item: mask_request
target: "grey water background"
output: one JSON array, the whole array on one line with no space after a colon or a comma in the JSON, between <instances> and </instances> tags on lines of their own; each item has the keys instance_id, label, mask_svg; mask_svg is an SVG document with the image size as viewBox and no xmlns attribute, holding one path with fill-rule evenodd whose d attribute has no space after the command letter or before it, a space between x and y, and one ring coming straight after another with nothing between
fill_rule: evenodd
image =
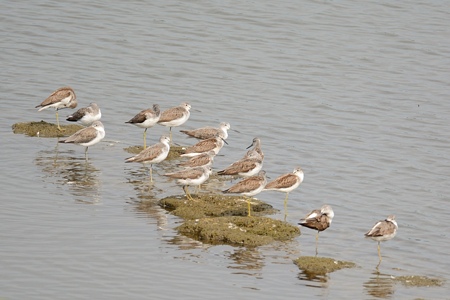
<instances>
[{"instance_id":1,"label":"grey water background","mask_svg":"<svg viewBox=\"0 0 450 300\"><path fill-rule=\"evenodd\" d=\"M450 10L447 1L158 1L5 1L1 2L0 156L2 169L0 184L0 299L209 299L279 298L358 299L448 299L448 283L438 288L409 288L390 282L390 276L421 275L450 280L448 225L449 208ZM126 146L142 144L142 129L124 123L141 110L158 102L163 109L188 101L193 107L190 119L182 128L196 128L225 121L232 125L228 142L214 162L215 171L242 157L254 136L260 137L265 156L264 168L272 179L301 165L305 173L305 182L290 195L288 221L294 224L309 211L327 203L335 209L334 224L319 237L319 255L355 262L359 267L312 278L293 265L292 260L301 255L314 255L314 231L306 229L294 241L250 249L202 244L178 235L174 228L183 222L156 206L157 199L182 192L181 188L161 175L174 167L170 161L155 167L154 185L149 185L147 169L137 164L124 164ZM106 139L89 149L89 161L85 164L82 147L57 144L57 139L35 138L12 134L11 124L24 121L55 121L54 110L38 112L34 108L55 89L70 84L76 91L80 108L94 101L102 108ZM363 238L363 234L378 220L395 213L400 227L396 238L382 245L383 260L379 274L374 270L378 260L375 242ZM264 192L256 196L282 211L284 193ZM168 129L159 125L148 131L148 145L156 142ZM155 201L154 210L149 213L138 212L136 203L142 200ZM174 127L174 141L185 146L196 141L185 137ZM227 182L211 187L217 191L232 183ZM71 111L61 110L61 122ZM271 217L282 219L282 212Z\"/></svg>"}]
</instances>

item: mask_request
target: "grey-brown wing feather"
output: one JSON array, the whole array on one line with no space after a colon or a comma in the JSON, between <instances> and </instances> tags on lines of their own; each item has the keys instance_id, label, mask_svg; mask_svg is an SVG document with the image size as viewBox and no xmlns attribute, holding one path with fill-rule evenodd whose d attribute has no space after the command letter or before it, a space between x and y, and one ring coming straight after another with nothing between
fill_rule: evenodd
<instances>
[{"instance_id":1,"label":"grey-brown wing feather","mask_svg":"<svg viewBox=\"0 0 450 300\"><path fill-rule=\"evenodd\" d=\"M223 192L230 193L243 193L251 191L256 189L261 183L262 178L258 176L254 176L245 179L239 182Z\"/></svg>"},{"instance_id":2,"label":"grey-brown wing feather","mask_svg":"<svg viewBox=\"0 0 450 300\"><path fill-rule=\"evenodd\" d=\"M42 107L56 103L60 101L65 98L69 97L71 92L66 88L62 88L55 91L46 99L39 105L35 108L40 107Z\"/></svg>"},{"instance_id":3,"label":"grey-brown wing feather","mask_svg":"<svg viewBox=\"0 0 450 300\"><path fill-rule=\"evenodd\" d=\"M395 229L395 225L391 222L383 221L379 221L372 229L365 234L367 236L372 236L374 237L388 235L392 233Z\"/></svg>"},{"instance_id":4,"label":"grey-brown wing feather","mask_svg":"<svg viewBox=\"0 0 450 300\"><path fill-rule=\"evenodd\" d=\"M146 121L146 111L144 111L146 110L142 111L136 115L130 120L127 122L125 123L144 123L142 122Z\"/></svg>"},{"instance_id":5,"label":"grey-brown wing feather","mask_svg":"<svg viewBox=\"0 0 450 300\"><path fill-rule=\"evenodd\" d=\"M207 154L203 154L201 155L195 156L189 160L185 162L179 164L179 166L190 166L192 167L205 165L205 164L209 163L210 159L210 158Z\"/></svg>"},{"instance_id":6,"label":"grey-brown wing feather","mask_svg":"<svg viewBox=\"0 0 450 300\"><path fill-rule=\"evenodd\" d=\"M156 144L147 148L136 156L134 157L130 160L128 161L139 162L140 162L152 160L156 158L157 156L161 154L162 150L162 148L160 144Z\"/></svg>"},{"instance_id":7,"label":"grey-brown wing feather","mask_svg":"<svg viewBox=\"0 0 450 300\"><path fill-rule=\"evenodd\" d=\"M212 149L215 148L216 144L216 140L214 139L206 139L208 140L204 140L190 147L186 148L185 153L189 153L204 152Z\"/></svg>"},{"instance_id":8,"label":"grey-brown wing feather","mask_svg":"<svg viewBox=\"0 0 450 300\"><path fill-rule=\"evenodd\" d=\"M75 143L79 144L82 143L86 143L94 139L97 135L97 130L93 127L89 127L82 129L77 132L63 141L66 143Z\"/></svg>"},{"instance_id":9,"label":"grey-brown wing feather","mask_svg":"<svg viewBox=\"0 0 450 300\"><path fill-rule=\"evenodd\" d=\"M244 173L249 171L255 168L258 162L257 160L253 159L243 159L245 160L238 161L234 163L228 167L223 170L218 172L219 175L234 175L242 172Z\"/></svg>"},{"instance_id":10,"label":"grey-brown wing feather","mask_svg":"<svg viewBox=\"0 0 450 300\"><path fill-rule=\"evenodd\" d=\"M160 120L159 118L159 123L171 121L175 119L179 119L179 118L183 117L184 112L185 112L183 108L179 107L174 107L161 113Z\"/></svg>"},{"instance_id":11,"label":"grey-brown wing feather","mask_svg":"<svg viewBox=\"0 0 450 300\"><path fill-rule=\"evenodd\" d=\"M77 121L84 117L85 114L92 113L92 108L88 107L85 107L80 109L73 114L69 116L66 120L71 121Z\"/></svg>"},{"instance_id":12,"label":"grey-brown wing feather","mask_svg":"<svg viewBox=\"0 0 450 300\"><path fill-rule=\"evenodd\" d=\"M202 139L206 139L215 137L219 132L219 130L215 128L211 128L207 127L206 128L202 128L193 130L181 130L181 132L193 137Z\"/></svg>"},{"instance_id":13,"label":"grey-brown wing feather","mask_svg":"<svg viewBox=\"0 0 450 300\"><path fill-rule=\"evenodd\" d=\"M185 178L194 179L200 177L203 173L203 169L186 169L188 170L177 171L179 172L165 174L165 176L166 176L177 179L187 179Z\"/></svg>"},{"instance_id":14,"label":"grey-brown wing feather","mask_svg":"<svg viewBox=\"0 0 450 300\"><path fill-rule=\"evenodd\" d=\"M316 217L303 219L299 224L306 227L320 231L322 231L329 227L329 224L327 216L322 214L320 210L315 210L310 213L310 215L314 213L316 214Z\"/></svg>"},{"instance_id":15,"label":"grey-brown wing feather","mask_svg":"<svg viewBox=\"0 0 450 300\"><path fill-rule=\"evenodd\" d=\"M279 177L273 181L268 183L265 188L267 189L276 188L288 188L292 186L297 182L298 178L296 175L290 174L286 174Z\"/></svg>"}]
</instances>

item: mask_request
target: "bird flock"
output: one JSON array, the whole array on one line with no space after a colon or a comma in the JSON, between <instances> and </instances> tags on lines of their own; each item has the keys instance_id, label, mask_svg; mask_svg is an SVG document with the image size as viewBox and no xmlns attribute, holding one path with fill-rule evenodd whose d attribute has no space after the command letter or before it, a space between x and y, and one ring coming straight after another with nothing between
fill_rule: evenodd
<instances>
[{"instance_id":1,"label":"bird flock","mask_svg":"<svg viewBox=\"0 0 450 300\"><path fill-rule=\"evenodd\" d=\"M282 175L267 183L266 171L262 170L264 157L261 147L261 140L255 137L244 156L224 169L217 172L218 175L243 177L243 179L223 191L224 194L241 194L247 202L247 215L251 217L251 197L256 195L265 190L287 193L284 202L284 218L286 222L288 197L290 192L299 187L304 179L304 173L300 167L296 167L292 172ZM143 137L143 150L136 155L125 159L125 163L136 162L150 165L150 181L153 183L152 166L165 160L169 154L172 143L172 127L182 126L189 118L191 106L188 102L184 102L177 106L161 111L159 104L154 104L152 108L146 109L141 111L125 123L134 125L140 128L144 128ZM195 201L189 191L189 186L199 186L209 179L212 172L212 166L214 159L226 142L228 131L231 127L229 123L223 122L217 127L205 127L192 130L179 130L188 136L200 140L196 144L186 147L181 157L188 157L189 159L178 164L179 171L164 174L164 176L175 179L181 184L188 200ZM80 109L66 118L67 121L80 123L86 127L78 131L60 142L77 144L85 147L85 157L87 161L88 147L97 144L105 137L105 130L101 121L101 111L96 103L92 103L88 106ZM60 126L58 113L60 109L77 107L76 95L73 89L69 87L63 87L56 90L40 104L35 107L41 111L48 108L54 108L56 112L56 118L58 129L64 131ZM313 210L300 220L298 225L317 230L316 241L316 257L318 253L318 241L319 233L330 227L334 214L333 210L330 205L325 204L319 209ZM378 242L379 267L382 260L380 249L380 242L392 239L396 234L398 226L394 215L390 215L384 220L380 220L364 235ZM169 136L165 135L161 136L158 143L146 147L146 131L157 124L169 127Z\"/></svg>"}]
</instances>

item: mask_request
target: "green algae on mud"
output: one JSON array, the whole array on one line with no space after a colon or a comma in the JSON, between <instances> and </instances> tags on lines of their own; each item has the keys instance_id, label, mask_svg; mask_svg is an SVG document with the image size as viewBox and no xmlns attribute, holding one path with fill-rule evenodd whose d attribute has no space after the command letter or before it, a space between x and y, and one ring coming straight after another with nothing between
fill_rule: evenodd
<instances>
[{"instance_id":1,"label":"green algae on mud","mask_svg":"<svg viewBox=\"0 0 450 300\"><path fill-rule=\"evenodd\" d=\"M183 147L179 146L171 146L170 149L169 153L166 159L167 160L175 159L180 157L180 155L184 153ZM143 150L144 150L143 146L131 146L123 149L125 150L125 151L131 154L138 154Z\"/></svg>"},{"instance_id":2,"label":"green algae on mud","mask_svg":"<svg viewBox=\"0 0 450 300\"><path fill-rule=\"evenodd\" d=\"M425 287L438 286L442 286L444 282L440 279L436 278L430 278L426 276L411 275L409 276L398 276L393 279L395 282L400 283L408 287Z\"/></svg>"},{"instance_id":3,"label":"green algae on mud","mask_svg":"<svg viewBox=\"0 0 450 300\"><path fill-rule=\"evenodd\" d=\"M188 220L183 224L176 228L180 233L199 241L211 244L225 244L235 246L257 247L258 246L269 244L275 241L287 241L301 234L298 227L282 221L264 217L256 217L228 216L226 217L203 218L194 220Z\"/></svg>"},{"instance_id":4,"label":"green algae on mud","mask_svg":"<svg viewBox=\"0 0 450 300\"><path fill-rule=\"evenodd\" d=\"M287 241L301 234L298 227L282 221L260 216L275 213L276 211L272 206L256 199L251 199L252 213L251 217L247 216L247 202L241 197L201 193L199 194L192 194L194 200L189 200L184 196L173 196L162 199L158 202L160 206L175 215L185 219L185 223L176 228L179 233L199 241L211 244L224 244L238 246L254 247L269 244L275 241ZM146 211L149 206L148 201L142 201L138 208L142 211Z\"/></svg>"},{"instance_id":5,"label":"green algae on mud","mask_svg":"<svg viewBox=\"0 0 450 300\"><path fill-rule=\"evenodd\" d=\"M37 136L42 137L59 137L68 136L73 134L84 127L80 125L75 124L65 125L60 125L62 131L59 130L56 124L48 123L44 121L38 122L26 122L16 123L12 125L12 129L15 134L24 134L33 137Z\"/></svg>"},{"instance_id":6,"label":"green algae on mud","mask_svg":"<svg viewBox=\"0 0 450 300\"><path fill-rule=\"evenodd\" d=\"M300 269L308 273L311 273L317 275L323 275L345 268L351 268L356 267L356 263L344 261L339 261L332 258L321 257L305 256L298 257L294 262Z\"/></svg>"},{"instance_id":7,"label":"green algae on mud","mask_svg":"<svg viewBox=\"0 0 450 300\"><path fill-rule=\"evenodd\" d=\"M159 205L169 211L173 214L184 219L196 219L208 217L237 216L247 216L248 210L246 201L241 196L229 196L213 194L201 193L199 194L192 194L194 201L190 201L184 196L172 196L164 198L159 201ZM270 205L258 200L252 198L251 201L252 216L258 216L276 213L276 210Z\"/></svg>"}]
</instances>

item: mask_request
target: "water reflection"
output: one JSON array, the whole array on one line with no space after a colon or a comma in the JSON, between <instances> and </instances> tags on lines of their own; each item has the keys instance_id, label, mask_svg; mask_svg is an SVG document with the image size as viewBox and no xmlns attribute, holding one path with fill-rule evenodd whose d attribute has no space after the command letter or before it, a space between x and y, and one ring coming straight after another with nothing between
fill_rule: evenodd
<instances>
[{"instance_id":1,"label":"water reflection","mask_svg":"<svg viewBox=\"0 0 450 300\"><path fill-rule=\"evenodd\" d=\"M373 276L363 285L368 294L375 297L380 298L384 298L386 299L391 298L395 291L394 286L394 282L392 279L391 275L387 274L383 274L376 270L372 274Z\"/></svg>"},{"instance_id":2,"label":"water reflection","mask_svg":"<svg viewBox=\"0 0 450 300\"><path fill-rule=\"evenodd\" d=\"M212 247L212 245L204 244L200 242L185 236L181 235L176 235L167 240L167 244L176 245L181 250L203 249L208 249L206 248Z\"/></svg>"},{"instance_id":3,"label":"water reflection","mask_svg":"<svg viewBox=\"0 0 450 300\"><path fill-rule=\"evenodd\" d=\"M328 283L329 277L328 273L323 274L325 273L320 274L306 270L302 270L298 275L298 279L303 281L307 281L309 282L304 285L307 286L314 287L325 288L329 286Z\"/></svg>"},{"instance_id":4,"label":"water reflection","mask_svg":"<svg viewBox=\"0 0 450 300\"><path fill-rule=\"evenodd\" d=\"M55 184L68 188L68 190L75 198L75 200L83 203L96 204L100 202L100 184L99 176L100 172L91 162L87 161L83 158L75 157L70 154L76 153L70 150L60 154L58 147L58 142L53 150L46 150L38 152L34 162L46 176L43 177L43 180L48 183Z\"/></svg>"},{"instance_id":5,"label":"water reflection","mask_svg":"<svg viewBox=\"0 0 450 300\"><path fill-rule=\"evenodd\" d=\"M131 202L136 205L136 211L145 216L156 220L157 228L159 230L168 230L168 224L167 215L166 211L159 206L158 202L159 200L154 196L158 193L154 191L157 189L150 185L149 189L141 190L140 185L135 188L139 190L136 198L130 198Z\"/></svg>"},{"instance_id":6,"label":"water reflection","mask_svg":"<svg viewBox=\"0 0 450 300\"><path fill-rule=\"evenodd\" d=\"M243 274L253 276L258 276L262 277L262 270L265 265L264 261L264 257L262 256L261 252L256 249L238 248L229 253L228 257L233 263L228 266L229 269L239 270L233 273L236 274Z\"/></svg>"},{"instance_id":7,"label":"water reflection","mask_svg":"<svg viewBox=\"0 0 450 300\"><path fill-rule=\"evenodd\" d=\"M150 177L149 168L142 164L140 168L130 168L128 171L127 181L135 187L133 188L139 192L144 192L149 193L154 196L156 192L152 190L155 188L155 182L150 182Z\"/></svg>"}]
</instances>

